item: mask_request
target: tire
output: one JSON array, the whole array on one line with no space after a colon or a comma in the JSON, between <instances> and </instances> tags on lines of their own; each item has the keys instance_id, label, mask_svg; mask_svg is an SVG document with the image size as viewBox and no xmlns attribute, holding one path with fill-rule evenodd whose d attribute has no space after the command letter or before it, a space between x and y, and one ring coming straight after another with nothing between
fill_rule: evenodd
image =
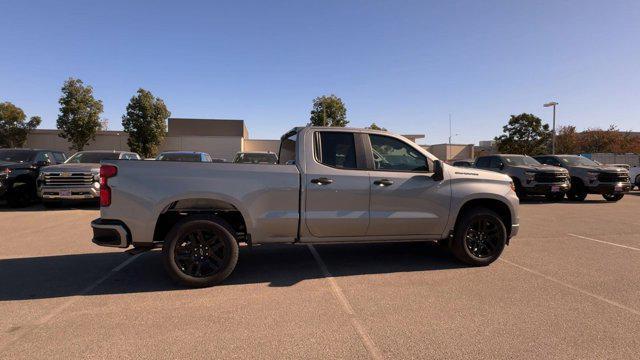
<instances>
[{"instance_id":1,"label":"tire","mask_svg":"<svg viewBox=\"0 0 640 360\"><path fill-rule=\"evenodd\" d=\"M33 199L31 190L29 184L20 184L10 189L7 195L7 202L9 206L14 208L25 207L31 203Z\"/></svg>"},{"instance_id":2,"label":"tire","mask_svg":"<svg viewBox=\"0 0 640 360\"><path fill-rule=\"evenodd\" d=\"M603 197L606 201L611 202L616 202L623 198L624 196L624 194L616 193L618 194L602 194Z\"/></svg>"},{"instance_id":3,"label":"tire","mask_svg":"<svg viewBox=\"0 0 640 360\"><path fill-rule=\"evenodd\" d=\"M499 258L506 245L507 237L507 233L505 225L499 215L493 211L485 208L474 208L462 213L454 231L454 235L451 241L451 250L454 256L459 260L467 264L475 266L485 266L490 264ZM478 237L481 230L484 234L484 241L482 236ZM492 234L491 238L487 238L489 234ZM484 232L482 229L483 225L484 223Z\"/></svg>"},{"instance_id":4,"label":"tire","mask_svg":"<svg viewBox=\"0 0 640 360\"><path fill-rule=\"evenodd\" d=\"M553 194L548 194L546 195L546 199L551 202L559 202L563 200L565 195L564 193L555 193Z\"/></svg>"},{"instance_id":5,"label":"tire","mask_svg":"<svg viewBox=\"0 0 640 360\"><path fill-rule=\"evenodd\" d=\"M571 182L571 187L569 191L567 193L567 198L572 201L584 201L587 196L587 192L581 180L572 179Z\"/></svg>"},{"instance_id":6,"label":"tire","mask_svg":"<svg viewBox=\"0 0 640 360\"><path fill-rule=\"evenodd\" d=\"M635 187L636 185L639 189L640 191L640 175L637 175L635 179Z\"/></svg>"},{"instance_id":7,"label":"tire","mask_svg":"<svg viewBox=\"0 0 640 360\"><path fill-rule=\"evenodd\" d=\"M234 270L238 260L239 250L238 242L234 236L234 231L224 220L211 216L190 216L176 223L165 238L162 250L165 268L169 276L180 285L191 287L206 287L218 284L227 278Z\"/></svg>"}]
</instances>

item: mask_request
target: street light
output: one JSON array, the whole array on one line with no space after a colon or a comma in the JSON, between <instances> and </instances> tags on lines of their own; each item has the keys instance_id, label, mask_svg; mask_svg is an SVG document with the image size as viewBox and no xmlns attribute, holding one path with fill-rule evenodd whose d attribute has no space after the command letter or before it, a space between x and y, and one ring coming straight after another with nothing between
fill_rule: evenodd
<instances>
[{"instance_id":1,"label":"street light","mask_svg":"<svg viewBox=\"0 0 640 360\"><path fill-rule=\"evenodd\" d=\"M553 101L551 102L546 103L542 106L547 107L553 107L553 119L552 140L552 154L554 154L555 156L556 138L555 123L557 122L555 121L556 115L556 107L558 104L558 102Z\"/></svg>"}]
</instances>

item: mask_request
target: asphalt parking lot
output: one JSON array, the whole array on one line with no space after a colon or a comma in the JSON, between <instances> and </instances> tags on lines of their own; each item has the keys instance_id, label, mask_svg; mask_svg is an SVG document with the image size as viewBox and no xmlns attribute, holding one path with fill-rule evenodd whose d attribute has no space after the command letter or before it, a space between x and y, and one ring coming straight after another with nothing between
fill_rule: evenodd
<instances>
[{"instance_id":1,"label":"asphalt parking lot","mask_svg":"<svg viewBox=\"0 0 640 360\"><path fill-rule=\"evenodd\" d=\"M600 196L590 195L584 203L546 203L533 201L521 205L521 232L497 262L486 268L467 268L431 243L306 246L302 245L243 247L237 269L223 286L196 290L177 287L166 278L158 251L133 256L92 245L89 221L99 216L96 208L45 210L38 205L17 211L0 206L0 358L266 358L488 358L615 358L624 359L637 358L640 348L640 192L634 192L617 203L605 203Z\"/></svg>"}]
</instances>

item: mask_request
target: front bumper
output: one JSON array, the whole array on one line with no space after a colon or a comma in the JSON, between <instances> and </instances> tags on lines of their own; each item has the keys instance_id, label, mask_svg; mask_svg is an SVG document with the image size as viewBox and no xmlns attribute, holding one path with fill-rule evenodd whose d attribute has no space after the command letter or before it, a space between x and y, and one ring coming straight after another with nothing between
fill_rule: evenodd
<instances>
[{"instance_id":1,"label":"front bumper","mask_svg":"<svg viewBox=\"0 0 640 360\"><path fill-rule=\"evenodd\" d=\"M566 182L561 183L538 183L531 186L523 186L524 191L528 194L537 195L541 195L556 194L565 193L569 191L571 187L570 183Z\"/></svg>"},{"instance_id":2,"label":"front bumper","mask_svg":"<svg viewBox=\"0 0 640 360\"><path fill-rule=\"evenodd\" d=\"M616 183L600 183L594 186L588 186L587 188L589 193L596 194L606 194L625 193L630 192L632 188L631 182L618 182Z\"/></svg>"},{"instance_id":3,"label":"front bumper","mask_svg":"<svg viewBox=\"0 0 640 360\"><path fill-rule=\"evenodd\" d=\"M116 220L108 220L99 218L91 221L91 226L93 230L93 235L92 242L100 246L110 247L127 248L131 243L131 237L130 232L126 225L122 221Z\"/></svg>"},{"instance_id":4,"label":"front bumper","mask_svg":"<svg viewBox=\"0 0 640 360\"><path fill-rule=\"evenodd\" d=\"M85 186L71 186L67 187L55 186L41 186L39 189L39 196L43 199L74 200L91 199L95 199L99 198L99 187L93 186Z\"/></svg>"}]
</instances>

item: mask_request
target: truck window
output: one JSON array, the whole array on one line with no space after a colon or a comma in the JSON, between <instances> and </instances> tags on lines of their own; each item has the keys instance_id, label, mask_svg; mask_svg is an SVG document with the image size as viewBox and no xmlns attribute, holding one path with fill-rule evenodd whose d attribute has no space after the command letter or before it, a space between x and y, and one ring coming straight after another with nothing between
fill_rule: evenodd
<instances>
[{"instance_id":1,"label":"truck window","mask_svg":"<svg viewBox=\"0 0 640 360\"><path fill-rule=\"evenodd\" d=\"M500 157L493 156L495 157L491 157L491 161L490 168L495 169L499 169L505 165Z\"/></svg>"},{"instance_id":2,"label":"truck window","mask_svg":"<svg viewBox=\"0 0 640 360\"><path fill-rule=\"evenodd\" d=\"M60 164L65 162L66 158L66 156L62 153L58 152L54 152L53 155L56 162L56 163Z\"/></svg>"},{"instance_id":3,"label":"truck window","mask_svg":"<svg viewBox=\"0 0 640 360\"><path fill-rule=\"evenodd\" d=\"M295 163L296 153L296 148L297 132L290 135L282 138L278 158L278 164L291 164Z\"/></svg>"},{"instance_id":4,"label":"truck window","mask_svg":"<svg viewBox=\"0 0 640 360\"><path fill-rule=\"evenodd\" d=\"M490 167L491 159L490 157L481 157L476 160L475 167L480 168L488 168Z\"/></svg>"},{"instance_id":5,"label":"truck window","mask_svg":"<svg viewBox=\"0 0 640 360\"><path fill-rule=\"evenodd\" d=\"M317 160L321 163L332 167L348 169L357 169L355 142L353 133L343 132L319 132L319 142L315 148Z\"/></svg>"},{"instance_id":6,"label":"truck window","mask_svg":"<svg viewBox=\"0 0 640 360\"><path fill-rule=\"evenodd\" d=\"M403 171L419 171L421 172L428 171L426 157L411 146L399 140L392 137L380 135L376 135L370 134L370 139L373 153L374 165L374 170Z\"/></svg>"}]
</instances>

